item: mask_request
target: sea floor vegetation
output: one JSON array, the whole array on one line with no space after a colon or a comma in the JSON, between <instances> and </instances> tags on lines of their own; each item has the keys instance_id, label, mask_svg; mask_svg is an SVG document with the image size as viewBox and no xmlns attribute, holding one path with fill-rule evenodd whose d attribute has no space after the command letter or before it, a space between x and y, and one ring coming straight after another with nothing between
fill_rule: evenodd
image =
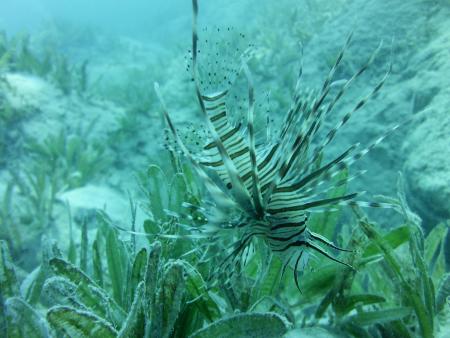
<instances>
[{"instance_id":1,"label":"sea floor vegetation","mask_svg":"<svg viewBox=\"0 0 450 338\"><path fill-rule=\"evenodd\" d=\"M58 336L83 337L244 337L313 336L326 334L331 337L351 336L360 337L434 337L449 321L448 296L450 279L445 267L444 240L449 224L441 223L425 236L416 216L405 203L401 183L397 198L391 200L403 215L404 221L386 230L369 220L360 209L355 209L353 219L336 230L339 211L330 210L313 221L312 228L320 227L324 232L337 235L341 242L354 250L347 261L356 269L341 266L316 256L301 277L301 293L290 276L281 277L282 261L256 243L254 252L248 255L248 264L235 266L239 271L232 279L222 278L210 281L209 274L225 255L223 242L207 245L201 240L186 240L181 233L188 231L180 227L178 216L160 211L165 209L182 210L186 201L190 201L184 228L195 227L204 221L200 210L193 206L201 204L201 197L196 189L197 183L186 168L169 177L157 166L151 166L141 179L143 191L148 195L148 207L154 216L143 221L146 237L132 233L124 237L106 214L97 214L95 236L90 237L87 222L83 223L79 241L72 237L67 252L60 250L56 242L44 235L42 242L41 264L28 275L12 262L7 242L2 239L0 269L2 297L2 326L10 337L39 337ZM216 254L208 258L199 253L199 247ZM136 229L135 219L131 218L129 229ZM130 207L135 211L135 205L131 200Z\"/></svg>"}]
</instances>

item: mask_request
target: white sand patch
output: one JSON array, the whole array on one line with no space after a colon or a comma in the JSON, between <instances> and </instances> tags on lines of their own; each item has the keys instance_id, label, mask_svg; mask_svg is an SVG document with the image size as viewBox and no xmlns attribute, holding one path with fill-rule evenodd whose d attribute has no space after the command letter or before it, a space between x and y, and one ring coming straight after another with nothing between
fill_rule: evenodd
<instances>
[{"instance_id":1,"label":"white sand patch","mask_svg":"<svg viewBox=\"0 0 450 338\"><path fill-rule=\"evenodd\" d=\"M126 198L109 187L101 186L87 185L87 186L64 192L57 197L61 202L68 203L74 215L78 212L89 211L102 210L107 213L110 218L114 221L123 224L129 222L131 216L129 202Z\"/></svg>"}]
</instances>

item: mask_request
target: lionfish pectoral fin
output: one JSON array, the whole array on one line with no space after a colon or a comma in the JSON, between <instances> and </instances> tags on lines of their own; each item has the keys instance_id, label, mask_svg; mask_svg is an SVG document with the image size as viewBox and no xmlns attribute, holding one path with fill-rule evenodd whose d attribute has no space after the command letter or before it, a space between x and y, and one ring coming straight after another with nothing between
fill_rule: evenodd
<instances>
[{"instance_id":1,"label":"lionfish pectoral fin","mask_svg":"<svg viewBox=\"0 0 450 338\"><path fill-rule=\"evenodd\" d=\"M232 264L237 262L237 261L241 260L243 253L250 243L253 238L258 233L249 233L244 238L232 243L228 248L233 250L220 262L218 266L215 267L209 277L211 279L216 276L226 271ZM232 274L234 269L231 269Z\"/></svg>"},{"instance_id":2,"label":"lionfish pectoral fin","mask_svg":"<svg viewBox=\"0 0 450 338\"><path fill-rule=\"evenodd\" d=\"M296 286L300 293L302 293L302 292L299 286L298 275L298 266L301 260L303 254L303 250L302 250L299 255L296 261L293 271L294 279Z\"/></svg>"},{"instance_id":3,"label":"lionfish pectoral fin","mask_svg":"<svg viewBox=\"0 0 450 338\"><path fill-rule=\"evenodd\" d=\"M283 263L281 275L280 273L280 281L282 281L287 268L289 265L292 258L292 256L289 256L287 260Z\"/></svg>"},{"instance_id":4,"label":"lionfish pectoral fin","mask_svg":"<svg viewBox=\"0 0 450 338\"><path fill-rule=\"evenodd\" d=\"M356 270L353 266L334 257L327 252L325 250L311 242L312 241L308 241L307 244L308 247L318 252L322 255L335 262L346 266L353 270Z\"/></svg>"},{"instance_id":5,"label":"lionfish pectoral fin","mask_svg":"<svg viewBox=\"0 0 450 338\"><path fill-rule=\"evenodd\" d=\"M354 252L354 250L346 249L340 247L336 245L332 242L323 236L319 234L309 231L310 236L315 240L319 241L330 247L339 251L350 252Z\"/></svg>"}]
</instances>

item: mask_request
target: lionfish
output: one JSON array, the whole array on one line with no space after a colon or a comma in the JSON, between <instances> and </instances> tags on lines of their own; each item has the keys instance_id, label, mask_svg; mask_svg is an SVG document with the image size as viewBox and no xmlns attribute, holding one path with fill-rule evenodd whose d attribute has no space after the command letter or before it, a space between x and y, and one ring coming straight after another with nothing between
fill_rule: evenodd
<instances>
[{"instance_id":1,"label":"lionfish","mask_svg":"<svg viewBox=\"0 0 450 338\"><path fill-rule=\"evenodd\" d=\"M337 131L381 89L390 71L391 67L367 96L363 98L314 146L313 141L326 117L333 109L351 83L363 73L373 61L376 50L359 70L340 87L334 97L329 99L335 73L351 40L350 34L317 95L303 96L301 91L302 65L299 70L291 105L286 114L278 134L264 142L257 142L254 123L255 97L252 76L245 56L241 56L235 76L243 73L247 83L247 112L246 123L232 123L228 101L233 81L226 78L218 88L205 87L201 75L205 72L198 63L198 37L197 28L198 6L197 0L193 0L192 59L192 72L196 96L210 136L200 151L195 153L184 143L169 114L157 83L155 89L161 103L165 120L179 150L189 161L213 198L217 208L227 215L229 210L234 210L235 217L223 223L220 228L240 230L241 237L233 245L225 261L239 259L255 237L262 238L273 253L280 254L283 260L283 274L287 266L293 267L295 281L298 288L297 272L306 265L309 251L318 253L336 262L351 267L325 250L323 246L340 251L352 251L337 246L331 241L308 228L308 216L319 207L342 205L356 205L368 207L389 207L388 204L354 200L360 193L351 193L326 199L325 194L337 185L346 183L331 180L373 148L399 125L392 128L364 149L358 149L359 144L354 144L336 157L324 164L316 165L325 148L335 137Z\"/></svg>"}]
</instances>

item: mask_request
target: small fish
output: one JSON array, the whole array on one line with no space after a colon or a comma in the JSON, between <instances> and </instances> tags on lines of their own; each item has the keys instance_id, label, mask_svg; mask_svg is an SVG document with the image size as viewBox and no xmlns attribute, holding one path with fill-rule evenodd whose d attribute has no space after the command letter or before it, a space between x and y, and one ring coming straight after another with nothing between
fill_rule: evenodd
<instances>
[{"instance_id":1,"label":"small fish","mask_svg":"<svg viewBox=\"0 0 450 338\"><path fill-rule=\"evenodd\" d=\"M338 246L319 234L312 232L308 227L308 220L311 212L321 212L320 207L342 205L357 205L367 207L392 207L388 204L360 201L355 199L363 193L354 192L331 198L326 197L327 192L339 185L345 184L346 180L336 182L333 178L345 170L379 143L399 126L393 127L367 147L361 149L358 144L354 144L325 164L317 166L318 161L327 145L331 143L339 129L381 89L391 71L391 67L368 95L362 99L321 139L317 140L318 132L324 121L353 81L366 71L375 58L379 47L352 77L336 84L334 76L351 41L350 34L318 93L302 91L302 65L299 69L292 102L279 131L262 140L255 136L255 96L252 75L247 64L249 51L243 50L234 65L226 68L230 75L217 82L220 69L214 70L214 64L220 64L209 60L206 71L199 62L199 56L197 24L198 8L197 0L193 0L193 17L191 70L201 114L204 118L208 133L208 139L200 151L193 152L183 141L169 114L157 83L155 89L161 102L163 113L169 129L181 153L189 160L209 192L222 216L209 222L221 223L216 228L239 231L240 237L231 247L227 257L217 269L224 270L239 262L255 237L262 238L272 252L283 258L283 274L287 266L293 267L295 283L299 288L297 271L303 269L308 259L308 252L316 252L335 262L351 267L345 262L338 259L325 250L323 246L340 251L351 251ZM233 123L229 103L233 98L230 94L237 78L244 74L247 83L246 94L246 121ZM337 93L329 99L331 87L336 89Z\"/></svg>"}]
</instances>

